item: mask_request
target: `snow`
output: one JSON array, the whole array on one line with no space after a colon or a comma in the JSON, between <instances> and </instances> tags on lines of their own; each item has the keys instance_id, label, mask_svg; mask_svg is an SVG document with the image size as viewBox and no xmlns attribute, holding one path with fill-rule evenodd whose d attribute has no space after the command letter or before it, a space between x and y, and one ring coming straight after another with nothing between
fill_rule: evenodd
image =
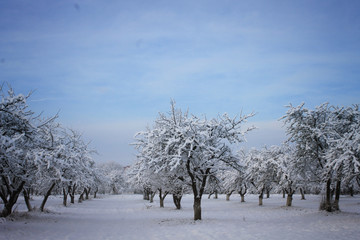
<instances>
[{"instance_id":1,"label":"snow","mask_svg":"<svg viewBox=\"0 0 360 240\"><path fill-rule=\"evenodd\" d=\"M73 204L63 208L61 196L51 196L48 201L46 213L35 212L27 213L22 198L17 205L15 214L5 219L0 219L0 240L24 239L28 240L37 239L74 239L78 240L87 239L132 239L136 240L169 239L265 239L269 240L276 239L313 239L360 239L360 196L342 196L340 202L341 212L331 213L318 211L320 196L314 195L308 195L306 200L301 200L299 195L294 196L293 207L284 207L286 201L279 195L273 195L268 199L264 199L264 206L257 206L257 195L247 195L244 203L240 203L239 195L232 195L230 201L225 201L225 195L219 195L219 199L209 199L204 195L202 202L202 221L193 221L193 212L192 207L193 195L184 196L182 202L182 210L175 210L171 196L165 198L165 208L159 208L158 196L153 203L143 200L141 195L106 195L99 198ZM37 207L40 203L40 198L35 197L31 204Z\"/></svg>"}]
</instances>

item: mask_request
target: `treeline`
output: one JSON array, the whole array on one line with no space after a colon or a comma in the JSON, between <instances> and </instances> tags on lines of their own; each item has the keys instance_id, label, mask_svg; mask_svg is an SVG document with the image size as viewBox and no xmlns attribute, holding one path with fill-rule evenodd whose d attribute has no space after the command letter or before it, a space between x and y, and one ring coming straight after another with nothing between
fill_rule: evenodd
<instances>
[{"instance_id":1,"label":"treeline","mask_svg":"<svg viewBox=\"0 0 360 240\"><path fill-rule=\"evenodd\" d=\"M360 114L358 105L347 107L332 106L326 103L319 106L312 110L305 108L303 104L294 107L291 104L282 119L289 139L280 146L265 147L261 149L240 150L236 152L232 151L234 144L244 142L244 136L254 128L243 128L244 124L253 114L231 118L226 114L213 119L201 118L177 109L172 100L170 113L160 113L152 128L148 128L136 136L135 146L138 150L137 162L132 166L129 179L144 191L144 199L152 199L157 191L160 199L160 207L163 207L164 199L168 194L172 194L176 208L181 209L181 198L184 193L192 192L194 196L194 220L201 220L201 198L204 193L226 193L228 200L233 192L238 192L244 202L246 192L259 194L259 205L263 205L263 196L271 192L282 193L287 196L286 206L291 206L293 194L298 191L305 200L305 193L323 193L324 197L320 205L320 209L328 211L339 210L340 191L352 194L359 192L360 176Z\"/></svg>"}]
</instances>

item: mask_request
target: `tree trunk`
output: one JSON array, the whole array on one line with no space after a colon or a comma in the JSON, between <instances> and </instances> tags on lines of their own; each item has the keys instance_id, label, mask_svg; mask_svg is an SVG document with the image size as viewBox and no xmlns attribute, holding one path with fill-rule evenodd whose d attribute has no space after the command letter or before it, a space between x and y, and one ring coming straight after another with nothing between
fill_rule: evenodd
<instances>
[{"instance_id":1,"label":"tree trunk","mask_svg":"<svg viewBox=\"0 0 360 240\"><path fill-rule=\"evenodd\" d=\"M70 203L74 204L75 202L75 196L76 195L72 194L70 196Z\"/></svg>"},{"instance_id":2,"label":"tree trunk","mask_svg":"<svg viewBox=\"0 0 360 240\"><path fill-rule=\"evenodd\" d=\"M94 198L98 197L97 196L98 188L97 186L96 189L94 192Z\"/></svg>"},{"instance_id":3,"label":"tree trunk","mask_svg":"<svg viewBox=\"0 0 360 240\"><path fill-rule=\"evenodd\" d=\"M150 194L150 203L153 203L154 195L155 197L156 192L151 191Z\"/></svg>"},{"instance_id":4,"label":"tree trunk","mask_svg":"<svg viewBox=\"0 0 360 240\"><path fill-rule=\"evenodd\" d=\"M149 193L149 191L145 188L144 187L143 196L143 200L150 200Z\"/></svg>"},{"instance_id":5,"label":"tree trunk","mask_svg":"<svg viewBox=\"0 0 360 240\"><path fill-rule=\"evenodd\" d=\"M305 198L305 194L303 189L301 188L300 187L301 199L302 200L307 200Z\"/></svg>"},{"instance_id":6,"label":"tree trunk","mask_svg":"<svg viewBox=\"0 0 360 240\"><path fill-rule=\"evenodd\" d=\"M226 201L230 201L230 197L235 190L234 190L230 191L230 192L226 194Z\"/></svg>"},{"instance_id":7,"label":"tree trunk","mask_svg":"<svg viewBox=\"0 0 360 240\"><path fill-rule=\"evenodd\" d=\"M266 198L270 198L270 190L268 188L266 191Z\"/></svg>"},{"instance_id":8,"label":"tree trunk","mask_svg":"<svg viewBox=\"0 0 360 240\"><path fill-rule=\"evenodd\" d=\"M28 189L24 188L23 190L24 200L26 204L27 208L29 212L32 211L32 207L30 201L30 189Z\"/></svg>"},{"instance_id":9,"label":"tree trunk","mask_svg":"<svg viewBox=\"0 0 360 240\"><path fill-rule=\"evenodd\" d=\"M5 200L2 196L2 199L4 203L4 207L0 215L0 217L5 217L9 216L12 212L12 209L15 204L16 203L19 196L22 190L24 185L25 185L25 181L22 181L19 186L15 189L11 191L7 191L10 193L10 197L8 201L5 197Z\"/></svg>"},{"instance_id":10,"label":"tree trunk","mask_svg":"<svg viewBox=\"0 0 360 240\"><path fill-rule=\"evenodd\" d=\"M326 211L330 212L332 211L331 196L331 179L329 178L326 183L326 191L325 206L324 206Z\"/></svg>"},{"instance_id":11,"label":"tree trunk","mask_svg":"<svg viewBox=\"0 0 360 240\"><path fill-rule=\"evenodd\" d=\"M176 209L181 209L181 203L182 195L173 194L173 201L176 207Z\"/></svg>"},{"instance_id":12,"label":"tree trunk","mask_svg":"<svg viewBox=\"0 0 360 240\"><path fill-rule=\"evenodd\" d=\"M65 188L63 186L63 204L66 208L67 204L67 201L68 193L67 193Z\"/></svg>"},{"instance_id":13,"label":"tree trunk","mask_svg":"<svg viewBox=\"0 0 360 240\"><path fill-rule=\"evenodd\" d=\"M246 184L244 188L242 186L239 192L238 190L239 195L240 193L241 198L241 202L245 202L245 194L247 193L247 189Z\"/></svg>"},{"instance_id":14,"label":"tree trunk","mask_svg":"<svg viewBox=\"0 0 360 240\"><path fill-rule=\"evenodd\" d=\"M293 195L295 191L295 190L290 189L288 193L287 198L286 206L291 207L292 205Z\"/></svg>"},{"instance_id":15,"label":"tree trunk","mask_svg":"<svg viewBox=\"0 0 360 240\"><path fill-rule=\"evenodd\" d=\"M283 188L282 193L284 199L286 195L286 193L284 189Z\"/></svg>"},{"instance_id":16,"label":"tree trunk","mask_svg":"<svg viewBox=\"0 0 360 240\"><path fill-rule=\"evenodd\" d=\"M85 199L88 200L89 199L89 195L91 190L91 188L86 188L84 189L85 193Z\"/></svg>"},{"instance_id":17,"label":"tree trunk","mask_svg":"<svg viewBox=\"0 0 360 240\"><path fill-rule=\"evenodd\" d=\"M45 211L44 210L44 208L48 198L51 194L51 192L55 186L55 181L50 187L46 193L43 200L41 205L40 208L41 212Z\"/></svg>"},{"instance_id":18,"label":"tree trunk","mask_svg":"<svg viewBox=\"0 0 360 240\"><path fill-rule=\"evenodd\" d=\"M241 198L241 202L245 202L245 194L240 194Z\"/></svg>"},{"instance_id":19,"label":"tree trunk","mask_svg":"<svg viewBox=\"0 0 360 240\"><path fill-rule=\"evenodd\" d=\"M85 187L82 193L81 193L79 197L78 202L81 203L84 201L84 195L86 191L86 189Z\"/></svg>"},{"instance_id":20,"label":"tree trunk","mask_svg":"<svg viewBox=\"0 0 360 240\"><path fill-rule=\"evenodd\" d=\"M263 205L263 201L264 189L262 189L259 195L259 206L262 206Z\"/></svg>"},{"instance_id":21,"label":"tree trunk","mask_svg":"<svg viewBox=\"0 0 360 240\"><path fill-rule=\"evenodd\" d=\"M75 202L75 198L76 186L76 182L71 188L70 186L69 196L70 194L71 201L70 201L73 205Z\"/></svg>"},{"instance_id":22,"label":"tree trunk","mask_svg":"<svg viewBox=\"0 0 360 240\"><path fill-rule=\"evenodd\" d=\"M164 208L164 200L168 193L168 192L165 191L163 195L162 193L162 189L158 189L159 191L160 204L160 208Z\"/></svg>"},{"instance_id":23,"label":"tree trunk","mask_svg":"<svg viewBox=\"0 0 360 240\"><path fill-rule=\"evenodd\" d=\"M336 186L335 197L334 206L334 210L336 211L340 210L339 207L340 194L341 188L341 180L337 180Z\"/></svg>"},{"instance_id":24,"label":"tree trunk","mask_svg":"<svg viewBox=\"0 0 360 240\"><path fill-rule=\"evenodd\" d=\"M218 199L218 191L216 189L214 193L215 194L214 197L214 199Z\"/></svg>"},{"instance_id":25,"label":"tree trunk","mask_svg":"<svg viewBox=\"0 0 360 240\"><path fill-rule=\"evenodd\" d=\"M350 186L349 189L349 193L352 198L354 195L354 193L353 186Z\"/></svg>"},{"instance_id":26,"label":"tree trunk","mask_svg":"<svg viewBox=\"0 0 360 240\"><path fill-rule=\"evenodd\" d=\"M164 199L160 197L160 208L164 208Z\"/></svg>"},{"instance_id":27,"label":"tree trunk","mask_svg":"<svg viewBox=\"0 0 360 240\"><path fill-rule=\"evenodd\" d=\"M201 220L201 198L195 196L194 199L194 203L193 207L194 211L194 218L195 222L197 220Z\"/></svg>"}]
</instances>

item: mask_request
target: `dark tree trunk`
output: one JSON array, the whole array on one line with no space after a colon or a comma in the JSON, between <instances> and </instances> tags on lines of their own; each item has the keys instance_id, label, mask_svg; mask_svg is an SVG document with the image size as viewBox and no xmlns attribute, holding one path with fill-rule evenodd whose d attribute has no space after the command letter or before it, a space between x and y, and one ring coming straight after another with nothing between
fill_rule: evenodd
<instances>
[{"instance_id":1,"label":"dark tree trunk","mask_svg":"<svg viewBox=\"0 0 360 240\"><path fill-rule=\"evenodd\" d=\"M288 194L287 197L286 207L287 205L288 207L292 206L292 202L293 198L292 197L293 195L292 194Z\"/></svg>"},{"instance_id":2,"label":"dark tree trunk","mask_svg":"<svg viewBox=\"0 0 360 240\"><path fill-rule=\"evenodd\" d=\"M267 187L266 190L266 198L270 198L270 193L272 189L271 187Z\"/></svg>"},{"instance_id":3,"label":"dark tree trunk","mask_svg":"<svg viewBox=\"0 0 360 240\"><path fill-rule=\"evenodd\" d=\"M214 199L218 199L218 191L216 189L214 193L215 194L214 197Z\"/></svg>"},{"instance_id":4,"label":"dark tree trunk","mask_svg":"<svg viewBox=\"0 0 360 240\"><path fill-rule=\"evenodd\" d=\"M149 193L149 191L145 188L144 187L143 196L143 200L150 200Z\"/></svg>"},{"instance_id":5,"label":"dark tree trunk","mask_svg":"<svg viewBox=\"0 0 360 240\"><path fill-rule=\"evenodd\" d=\"M182 195L174 194L173 195L173 201L176 207L176 209L181 209L181 203Z\"/></svg>"},{"instance_id":6,"label":"dark tree trunk","mask_svg":"<svg viewBox=\"0 0 360 240\"><path fill-rule=\"evenodd\" d=\"M164 208L164 200L166 197L168 193L168 192L165 191L163 195L162 193L162 189L158 189L159 191L160 204L160 208Z\"/></svg>"},{"instance_id":7,"label":"dark tree trunk","mask_svg":"<svg viewBox=\"0 0 360 240\"><path fill-rule=\"evenodd\" d=\"M75 202L75 198L76 186L77 188L76 183L72 185L72 188L70 185L70 189L69 193L70 197L70 201L73 205Z\"/></svg>"},{"instance_id":8,"label":"dark tree trunk","mask_svg":"<svg viewBox=\"0 0 360 240\"><path fill-rule=\"evenodd\" d=\"M186 168L191 180L191 184L193 192L194 200L193 208L194 212L194 220L201 220L201 199L204 192L205 187L207 180L207 178L210 172L211 168L207 168L203 173L204 173L202 177L203 178L197 178L195 174L192 170L190 166L190 159L188 159L186 163ZM199 181L200 185L200 187L198 187L197 181Z\"/></svg>"},{"instance_id":9,"label":"dark tree trunk","mask_svg":"<svg viewBox=\"0 0 360 240\"><path fill-rule=\"evenodd\" d=\"M25 181L21 182L19 186L15 189L11 189L12 187L7 183L6 178L4 181L6 181L5 183L8 190L9 199L7 199L7 196L2 191L1 196L1 197L4 203L4 207L0 215L0 217L5 217L9 216L12 212L12 209L16 202L20 194L23 189L24 184L25 186Z\"/></svg>"},{"instance_id":10,"label":"dark tree trunk","mask_svg":"<svg viewBox=\"0 0 360 240\"><path fill-rule=\"evenodd\" d=\"M79 197L78 202L81 203L84 201L84 196L86 189L85 187L82 193L81 193Z\"/></svg>"},{"instance_id":11,"label":"dark tree trunk","mask_svg":"<svg viewBox=\"0 0 360 240\"><path fill-rule=\"evenodd\" d=\"M66 191L65 187L63 187L63 204L66 208L67 204L67 200L68 194Z\"/></svg>"},{"instance_id":12,"label":"dark tree trunk","mask_svg":"<svg viewBox=\"0 0 360 240\"><path fill-rule=\"evenodd\" d=\"M292 206L293 195L295 191L296 190L292 190L291 187L289 191L285 191L287 192L287 197L286 206L290 207L291 206Z\"/></svg>"},{"instance_id":13,"label":"dark tree trunk","mask_svg":"<svg viewBox=\"0 0 360 240\"><path fill-rule=\"evenodd\" d=\"M352 198L354 196L354 192L352 184L349 188L349 193Z\"/></svg>"},{"instance_id":14,"label":"dark tree trunk","mask_svg":"<svg viewBox=\"0 0 360 240\"><path fill-rule=\"evenodd\" d=\"M326 183L326 192L325 205L325 209L326 211L330 212L332 211L331 196L332 195L331 190L331 179L329 178Z\"/></svg>"},{"instance_id":15,"label":"dark tree trunk","mask_svg":"<svg viewBox=\"0 0 360 240\"><path fill-rule=\"evenodd\" d=\"M284 189L283 188L282 193L284 199L286 195L286 193Z\"/></svg>"},{"instance_id":16,"label":"dark tree trunk","mask_svg":"<svg viewBox=\"0 0 360 240\"><path fill-rule=\"evenodd\" d=\"M194 203L193 207L194 211L194 220L199 220L203 219L201 217L201 199L200 197L196 197L195 195L194 199Z\"/></svg>"},{"instance_id":17,"label":"dark tree trunk","mask_svg":"<svg viewBox=\"0 0 360 240\"><path fill-rule=\"evenodd\" d=\"M341 188L341 180L337 180L335 194L334 209L336 211L340 210L339 207L340 194Z\"/></svg>"},{"instance_id":18,"label":"dark tree trunk","mask_svg":"<svg viewBox=\"0 0 360 240\"><path fill-rule=\"evenodd\" d=\"M85 195L85 199L88 200L89 199L89 195L91 190L90 186L89 188L84 188Z\"/></svg>"},{"instance_id":19,"label":"dark tree trunk","mask_svg":"<svg viewBox=\"0 0 360 240\"><path fill-rule=\"evenodd\" d=\"M94 192L94 198L98 197L97 196L98 188L97 186Z\"/></svg>"},{"instance_id":20,"label":"dark tree trunk","mask_svg":"<svg viewBox=\"0 0 360 240\"><path fill-rule=\"evenodd\" d=\"M32 211L32 207L30 201L30 189L28 189L24 188L23 190L24 200L26 204L27 208L29 212Z\"/></svg>"},{"instance_id":21,"label":"dark tree trunk","mask_svg":"<svg viewBox=\"0 0 360 240\"><path fill-rule=\"evenodd\" d=\"M44 210L44 208L48 198L51 194L51 192L55 186L55 183L53 183L48 190L45 195L40 207L41 212L45 211Z\"/></svg>"},{"instance_id":22,"label":"dark tree trunk","mask_svg":"<svg viewBox=\"0 0 360 240\"><path fill-rule=\"evenodd\" d=\"M301 188L300 187L301 199L302 200L306 200L305 197L305 191Z\"/></svg>"}]
</instances>

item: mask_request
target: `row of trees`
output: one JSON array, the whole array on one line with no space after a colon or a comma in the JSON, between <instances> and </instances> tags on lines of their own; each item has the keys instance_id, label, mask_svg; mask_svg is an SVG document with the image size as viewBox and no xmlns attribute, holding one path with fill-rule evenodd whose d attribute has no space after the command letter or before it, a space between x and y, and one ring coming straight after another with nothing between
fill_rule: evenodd
<instances>
[{"instance_id":1,"label":"row of trees","mask_svg":"<svg viewBox=\"0 0 360 240\"><path fill-rule=\"evenodd\" d=\"M89 144L85 143L81 135L76 131L62 127L57 121L57 115L50 118L43 118L29 109L27 102L31 94L26 95L16 94L9 85L7 92L1 85L0 120L0 196L3 206L0 217L5 217L9 215L20 194L23 193L29 212L33 209L29 201L31 193L44 196L40 209L42 212L49 195L54 191L63 194L63 204L67 206L68 196L70 196L70 202L74 203L75 193L80 195L80 201L84 198L88 198L92 189L95 198L100 186L103 192L117 191L121 190L121 180L119 175L123 174L120 167L112 167L111 171L107 170L110 164L96 165L92 158L95 150L90 149Z\"/></svg>"},{"instance_id":2,"label":"row of trees","mask_svg":"<svg viewBox=\"0 0 360 240\"><path fill-rule=\"evenodd\" d=\"M304 108L304 104L294 107L290 105L283 119L289 139L281 146L265 147L261 149L242 150L235 154L232 150L235 144L244 142L244 135L254 128L241 129L241 125L254 114L232 118L225 114L220 117L208 120L184 113L175 108L175 103L171 101L171 111L165 114L160 113L152 128L148 128L136 136L135 146L139 151L138 160L132 167L130 174L131 181L144 189L145 196L150 195L150 200L158 191L160 199L160 206L163 207L164 198L169 194L173 195L174 202L177 208L181 207L180 203L182 194L189 190L193 192L194 198L194 220L201 220L201 198L205 191L210 193L219 191L227 194L228 199L233 192L239 192L243 201L247 191L259 194L259 205L262 205L263 196L265 192L282 192L287 194L286 206L291 206L293 194L298 190L305 200L304 192L318 193L323 192L325 197L321 205L322 210L332 211L339 209L339 198L341 189L351 192L359 189L360 181L360 125L360 113L357 105L341 108L323 104L313 110ZM335 193L335 201L331 196Z\"/></svg>"}]
</instances>

